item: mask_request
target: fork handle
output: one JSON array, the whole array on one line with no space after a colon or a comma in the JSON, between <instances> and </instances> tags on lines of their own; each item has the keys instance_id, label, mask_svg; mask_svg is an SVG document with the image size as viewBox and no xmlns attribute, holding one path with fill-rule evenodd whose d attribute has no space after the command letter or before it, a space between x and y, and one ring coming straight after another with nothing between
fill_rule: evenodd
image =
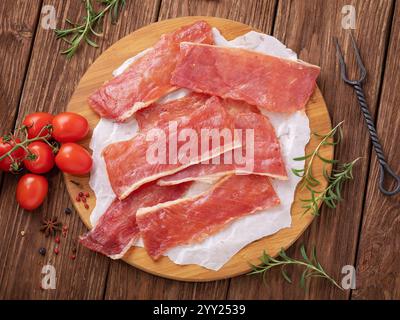
<instances>
[{"instance_id":1,"label":"fork handle","mask_svg":"<svg viewBox=\"0 0 400 320\"><path fill-rule=\"evenodd\" d=\"M381 192L385 195L389 196L394 195L400 192L400 176L395 173L389 166L385 158L382 147L380 143L374 123L368 107L363 89L361 83L357 83L353 85L356 92L357 98L359 103L367 125L373 146L377 156L380 167L379 188ZM396 182L395 186L393 190L389 190L384 187L384 180L386 174L392 177Z\"/></svg>"}]
</instances>

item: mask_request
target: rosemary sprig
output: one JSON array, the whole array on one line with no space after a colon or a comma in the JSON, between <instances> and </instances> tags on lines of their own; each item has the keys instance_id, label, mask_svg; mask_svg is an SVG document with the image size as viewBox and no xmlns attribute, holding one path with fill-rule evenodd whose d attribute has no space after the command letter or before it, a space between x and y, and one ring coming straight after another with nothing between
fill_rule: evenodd
<instances>
[{"instance_id":1,"label":"rosemary sprig","mask_svg":"<svg viewBox=\"0 0 400 320\"><path fill-rule=\"evenodd\" d=\"M336 208L338 202L342 200L341 194L341 190L343 183L347 180L353 179L352 171L354 164L361 158L357 158L351 162L338 165L337 169L334 169L330 177L325 169L324 172L324 178L328 181L328 185L325 189L321 191L317 191L308 186L307 187L311 193L311 199L304 199L300 200L305 204L302 207L305 209L304 214L310 211L314 215L319 215L319 206L320 200L329 207L332 208Z\"/></svg>"},{"instance_id":2,"label":"rosemary sprig","mask_svg":"<svg viewBox=\"0 0 400 320\"><path fill-rule=\"evenodd\" d=\"M255 274L262 274L264 282L268 270L277 267L281 268L281 273L283 277L288 283L292 283L292 280L285 268L290 265L296 265L305 268L300 278L300 288L306 288L307 281L312 278L324 278L330 281L334 285L338 288L342 290L342 289L334 279L330 276L327 273L322 266L318 261L315 247L313 247L310 257L308 257L305 247L302 245L300 250L303 260L299 260L288 257L284 250L282 248L277 258L273 258L264 251L263 255L260 258L261 264L257 266L253 266L253 271L249 273L250 275Z\"/></svg>"},{"instance_id":3,"label":"rosemary sprig","mask_svg":"<svg viewBox=\"0 0 400 320\"><path fill-rule=\"evenodd\" d=\"M312 167L315 160L317 158L321 159L324 163L333 164L337 163L337 160L332 160L324 158L320 153L321 147L328 145L337 145L341 140L343 136L341 127L344 121L342 121L326 134L324 135L316 133L313 133L313 135L322 140L320 142L314 150L314 151L309 154L302 157L297 157L292 160L299 161L303 161L309 159L308 163L306 167L301 169L292 169L292 171L295 175L299 177L304 178L303 182L303 186L315 187L319 185L320 181L315 178L313 174ZM334 137L338 134L338 138L337 141L334 141Z\"/></svg>"},{"instance_id":4,"label":"rosemary sprig","mask_svg":"<svg viewBox=\"0 0 400 320\"><path fill-rule=\"evenodd\" d=\"M66 22L70 24L72 28L60 29L56 29L55 32L57 38L66 41L69 45L69 47L61 53L66 55L69 60L76 52L83 41L93 47L98 47L97 43L90 38L94 36L101 37L101 33L95 30L97 26L101 21L107 12L111 12L111 21L114 25L118 20L118 16L125 4L127 0L100 0L99 2L105 6L99 13L95 11L90 0L85 0L86 15L82 19L82 24L75 23L66 18Z\"/></svg>"},{"instance_id":5,"label":"rosemary sprig","mask_svg":"<svg viewBox=\"0 0 400 320\"><path fill-rule=\"evenodd\" d=\"M301 187L306 188L310 191L311 195L309 199L300 199L304 203L302 207L304 210L303 214L310 212L314 215L319 215L319 204L321 201L331 208L335 208L338 202L342 200L341 191L343 183L347 180L353 179L352 171L355 163L360 159L358 158L349 163L339 164L337 160L325 159L320 153L322 147L329 145L331 146L336 145L342 140L343 136L341 127L344 121L342 121L326 134L312 133L320 141L314 151L309 154L302 157L294 158L295 161L303 161L308 159L307 165L302 169L292 169L292 172L297 176L303 178ZM324 189L318 188L322 183L313 175L312 167L314 162L318 157L325 165L323 171L324 179L328 182L328 186ZM330 176L325 167L329 164L337 166L332 170L332 174ZM337 138L335 142L335 137Z\"/></svg>"}]
</instances>

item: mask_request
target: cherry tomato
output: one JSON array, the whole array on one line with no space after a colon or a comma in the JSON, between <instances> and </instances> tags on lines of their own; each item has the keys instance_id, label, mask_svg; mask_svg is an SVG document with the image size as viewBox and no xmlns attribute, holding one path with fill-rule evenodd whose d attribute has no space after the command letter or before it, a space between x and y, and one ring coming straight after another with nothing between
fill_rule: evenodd
<instances>
[{"instance_id":1,"label":"cherry tomato","mask_svg":"<svg viewBox=\"0 0 400 320\"><path fill-rule=\"evenodd\" d=\"M52 122L53 128L52 134L53 138L59 142L63 143L68 142L74 142L79 141L86 137L89 131L89 127L88 122L84 117L78 114L69 112L65 112L59 114L55 116Z\"/></svg>"},{"instance_id":2,"label":"cherry tomato","mask_svg":"<svg viewBox=\"0 0 400 320\"><path fill-rule=\"evenodd\" d=\"M39 207L43 202L47 194L48 190L48 183L46 179L42 176L34 174L26 174L22 176L18 182L16 192L16 198L19 205L26 210L31 211Z\"/></svg>"},{"instance_id":3,"label":"cherry tomato","mask_svg":"<svg viewBox=\"0 0 400 320\"><path fill-rule=\"evenodd\" d=\"M4 141L4 137L0 137L0 157L7 153L9 151L14 147L15 143L12 141ZM10 171L12 162L10 158L8 156L6 157L0 161L0 170L6 171ZM14 160L19 161L25 156L25 152L23 148L19 148L14 151L13 151L11 155ZM18 139L18 138L14 140L18 143L22 142Z\"/></svg>"},{"instance_id":4,"label":"cherry tomato","mask_svg":"<svg viewBox=\"0 0 400 320\"><path fill-rule=\"evenodd\" d=\"M64 143L61 147L58 153L55 158L56 166L62 171L66 173L77 175L83 175L90 172L92 165L92 157L86 149L79 145L75 143Z\"/></svg>"},{"instance_id":5,"label":"cherry tomato","mask_svg":"<svg viewBox=\"0 0 400 320\"><path fill-rule=\"evenodd\" d=\"M27 148L35 157L34 159L30 159L29 156L24 160L24 164L27 169L33 173L41 174L49 171L53 168L54 164L54 155L50 146L44 142L38 141L29 144Z\"/></svg>"},{"instance_id":6,"label":"cherry tomato","mask_svg":"<svg viewBox=\"0 0 400 320\"><path fill-rule=\"evenodd\" d=\"M38 113L34 113L27 115L23 121L23 125L27 126L28 136L29 139L37 137L43 128L45 126L51 124L54 117L50 114L45 112L36 112ZM49 131L45 128L39 136L44 137L49 134Z\"/></svg>"}]
</instances>

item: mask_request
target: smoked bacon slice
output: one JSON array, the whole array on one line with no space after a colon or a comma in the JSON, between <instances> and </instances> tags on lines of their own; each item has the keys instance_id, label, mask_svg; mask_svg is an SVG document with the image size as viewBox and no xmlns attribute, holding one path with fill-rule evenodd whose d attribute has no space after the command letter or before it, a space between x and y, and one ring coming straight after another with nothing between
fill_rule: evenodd
<instances>
[{"instance_id":1,"label":"smoked bacon slice","mask_svg":"<svg viewBox=\"0 0 400 320\"><path fill-rule=\"evenodd\" d=\"M249 215L261 210L276 206L280 203L279 199L267 177L252 175L233 175L224 178L208 191L193 198L184 198L151 207L138 210L136 218L147 252L153 259L157 259L168 250L176 246L198 242L216 233L226 227L236 219Z\"/></svg>"},{"instance_id":2,"label":"smoked bacon slice","mask_svg":"<svg viewBox=\"0 0 400 320\"><path fill-rule=\"evenodd\" d=\"M163 35L161 38L149 51L132 63L127 70L120 75L107 82L98 89L89 97L88 102L92 109L102 117L113 119L121 122L129 118L138 110L146 107L161 97L175 89L175 86L171 85L170 80L171 74L175 68L177 59L179 55L179 45L182 41L186 41L212 44L213 40L211 28L205 21L199 21L181 28L172 33Z\"/></svg>"},{"instance_id":3,"label":"smoked bacon slice","mask_svg":"<svg viewBox=\"0 0 400 320\"><path fill-rule=\"evenodd\" d=\"M141 131L144 131L151 128L158 127L162 126L175 119L188 115L205 104L205 103L210 97L209 95L194 93L190 93L190 94L182 98L174 100L164 103L155 103L150 106L135 113L135 118Z\"/></svg>"},{"instance_id":4,"label":"smoked bacon slice","mask_svg":"<svg viewBox=\"0 0 400 320\"><path fill-rule=\"evenodd\" d=\"M262 115L257 108L241 101L226 100L223 104L235 121L235 129L240 129L242 133L242 147L229 151L230 154L229 163L224 159L225 154L219 156L219 163L199 164L191 166L172 175L164 177L158 181L158 185L171 185L189 181L200 181L211 182L218 178L232 173L241 174L250 174L264 175L283 180L287 180L287 174L281 152L280 143L276 136L275 131L268 118ZM246 138L250 138L253 141L247 150ZM241 153L243 159L238 159L235 155L237 152ZM253 130L251 134L245 130ZM150 112L152 107L145 110Z\"/></svg>"},{"instance_id":5,"label":"smoked bacon slice","mask_svg":"<svg viewBox=\"0 0 400 320\"><path fill-rule=\"evenodd\" d=\"M139 208L156 205L160 203L177 199L181 197L187 191L191 184L187 183L168 187L161 187L155 184L150 184L142 187L134 192L126 199L122 201L117 199L113 201L109 207L92 230L80 238L80 243L91 250L99 252L113 259L118 259L122 257L136 241L139 237L139 229L136 220L136 213Z\"/></svg>"},{"instance_id":6,"label":"smoked bacon slice","mask_svg":"<svg viewBox=\"0 0 400 320\"><path fill-rule=\"evenodd\" d=\"M320 72L320 68L301 61L293 61L248 50L236 48L231 48L185 42L180 44L180 56L171 81L173 85L190 89L199 92L237 100L241 100L269 111L290 113L299 110L304 109L316 86L316 80Z\"/></svg>"},{"instance_id":7,"label":"smoked bacon slice","mask_svg":"<svg viewBox=\"0 0 400 320\"><path fill-rule=\"evenodd\" d=\"M240 146L240 141L235 141L233 132L234 128L233 120L226 111L218 97L211 97L201 106L190 113L184 114L175 119L154 128L140 132L130 140L111 144L104 148L103 153L108 175L112 189L119 199L124 199L132 192L144 184L154 181L167 175L173 174L190 166L212 158ZM149 154L153 154L152 150L157 149L159 144L163 147L164 152L153 152L161 155L160 159L162 160L164 153L164 161L158 161L158 159L149 159ZM194 152L186 152L186 146L191 145L190 141L196 141L193 144L195 148ZM232 137L231 141L224 139L224 132ZM215 139L212 134L208 135L207 133L218 133L219 138ZM185 136L190 130L190 136Z\"/></svg>"}]
</instances>

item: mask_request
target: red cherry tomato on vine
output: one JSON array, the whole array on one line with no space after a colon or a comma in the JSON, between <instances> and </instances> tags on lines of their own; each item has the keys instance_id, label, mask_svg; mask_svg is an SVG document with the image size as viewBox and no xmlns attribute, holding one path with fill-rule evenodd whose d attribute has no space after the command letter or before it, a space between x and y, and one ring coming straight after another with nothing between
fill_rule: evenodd
<instances>
[{"instance_id":1,"label":"red cherry tomato on vine","mask_svg":"<svg viewBox=\"0 0 400 320\"><path fill-rule=\"evenodd\" d=\"M40 135L42 137L44 137L49 134L49 130L45 129L41 132L42 129L47 125L51 124L54 117L50 114L45 112L36 112L38 113L34 113L27 115L23 121L23 125L27 126L28 138L30 139L34 138Z\"/></svg>"},{"instance_id":2,"label":"red cherry tomato on vine","mask_svg":"<svg viewBox=\"0 0 400 320\"><path fill-rule=\"evenodd\" d=\"M55 116L52 122L53 128L52 135L55 140L62 143L79 141L86 137L89 131L89 125L87 120L82 116L78 114L70 112L65 112L59 114Z\"/></svg>"},{"instance_id":3,"label":"red cherry tomato on vine","mask_svg":"<svg viewBox=\"0 0 400 320\"><path fill-rule=\"evenodd\" d=\"M12 149L15 145L14 141L5 141L3 137L1 137L0 140L0 157L4 155ZM5 158L0 161L0 170L6 171L10 171L11 169L12 161L10 157L6 156ZM23 148L19 148L17 149L11 153L12 158L17 162L21 161L24 156L25 156L25 152ZM22 142L18 138L14 140L18 143Z\"/></svg>"},{"instance_id":4,"label":"red cherry tomato on vine","mask_svg":"<svg viewBox=\"0 0 400 320\"><path fill-rule=\"evenodd\" d=\"M36 141L29 144L27 148L30 151L34 158L33 159L29 156L24 160L24 164L27 169L33 173L41 174L49 171L53 168L54 164L54 155L52 149L49 145L44 142Z\"/></svg>"},{"instance_id":5,"label":"red cherry tomato on vine","mask_svg":"<svg viewBox=\"0 0 400 320\"><path fill-rule=\"evenodd\" d=\"M75 175L83 175L90 172L92 165L92 158L90 154L86 149L79 145L75 143L64 143L61 147L55 159L56 164L59 169L64 172Z\"/></svg>"},{"instance_id":6,"label":"red cherry tomato on vine","mask_svg":"<svg viewBox=\"0 0 400 320\"><path fill-rule=\"evenodd\" d=\"M18 182L16 192L16 198L19 205L23 208L29 211L33 210L39 207L43 202L47 194L48 190L48 183L46 179L42 176L34 174L27 174L22 176Z\"/></svg>"}]
</instances>

